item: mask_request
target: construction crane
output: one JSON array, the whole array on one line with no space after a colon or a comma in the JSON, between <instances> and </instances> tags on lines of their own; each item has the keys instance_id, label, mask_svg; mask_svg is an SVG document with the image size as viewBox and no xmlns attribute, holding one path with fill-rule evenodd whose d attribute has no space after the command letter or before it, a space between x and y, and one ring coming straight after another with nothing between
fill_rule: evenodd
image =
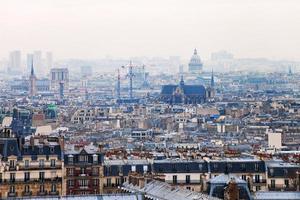
<instances>
[{"instance_id":1,"label":"construction crane","mask_svg":"<svg viewBox=\"0 0 300 200\"><path fill-rule=\"evenodd\" d=\"M133 77L135 76L133 72L133 68L132 61L130 61L128 75L127 73L127 78L129 78L129 98L132 99L133 99Z\"/></svg>"}]
</instances>

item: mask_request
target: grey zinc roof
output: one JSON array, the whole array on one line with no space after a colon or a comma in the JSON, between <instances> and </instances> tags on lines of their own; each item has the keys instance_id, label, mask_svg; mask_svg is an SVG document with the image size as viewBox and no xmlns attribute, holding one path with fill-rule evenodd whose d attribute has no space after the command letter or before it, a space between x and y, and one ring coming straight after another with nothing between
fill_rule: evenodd
<instances>
[{"instance_id":1,"label":"grey zinc roof","mask_svg":"<svg viewBox=\"0 0 300 200\"><path fill-rule=\"evenodd\" d=\"M258 192L254 194L254 199L263 200L300 200L300 192Z\"/></svg>"},{"instance_id":2,"label":"grey zinc roof","mask_svg":"<svg viewBox=\"0 0 300 200\"><path fill-rule=\"evenodd\" d=\"M144 193L146 197L150 199L161 200L171 200L169 199L176 200L183 200L181 199L190 200L196 200L194 199L201 200L216 200L219 198L211 197L209 196L201 193L193 192L192 191L178 188L172 188L168 183L157 181L151 181L144 186L146 187L140 188L137 186L132 185L127 182L124 183L122 189L129 192L133 193L137 193L139 192Z\"/></svg>"}]
</instances>

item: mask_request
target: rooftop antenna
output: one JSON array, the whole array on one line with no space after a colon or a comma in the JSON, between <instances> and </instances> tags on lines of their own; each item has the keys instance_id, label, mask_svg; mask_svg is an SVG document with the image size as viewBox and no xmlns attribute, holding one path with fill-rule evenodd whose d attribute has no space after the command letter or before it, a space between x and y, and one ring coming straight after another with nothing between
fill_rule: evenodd
<instances>
[{"instance_id":1,"label":"rooftop antenna","mask_svg":"<svg viewBox=\"0 0 300 200\"><path fill-rule=\"evenodd\" d=\"M132 61L130 61L129 67L129 71L127 75L127 76L129 79L129 98L132 99L133 99L133 77L135 76L133 72L133 68Z\"/></svg>"},{"instance_id":2,"label":"rooftop antenna","mask_svg":"<svg viewBox=\"0 0 300 200\"><path fill-rule=\"evenodd\" d=\"M120 84L120 69L118 69L117 72L118 73L117 76L117 98L120 99L120 88L121 90L120 86L121 82Z\"/></svg>"}]
</instances>

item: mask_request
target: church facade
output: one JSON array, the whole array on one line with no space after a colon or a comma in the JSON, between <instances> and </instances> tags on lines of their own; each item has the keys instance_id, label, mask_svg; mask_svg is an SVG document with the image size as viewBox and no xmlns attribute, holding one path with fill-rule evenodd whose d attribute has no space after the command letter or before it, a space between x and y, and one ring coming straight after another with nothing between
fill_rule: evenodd
<instances>
[{"instance_id":1,"label":"church facade","mask_svg":"<svg viewBox=\"0 0 300 200\"><path fill-rule=\"evenodd\" d=\"M179 85L166 85L162 86L161 94L160 97L160 101L170 104L201 104L205 102L210 97L206 95L208 94L208 93L206 89L203 85L185 85L183 78L182 76Z\"/></svg>"}]
</instances>

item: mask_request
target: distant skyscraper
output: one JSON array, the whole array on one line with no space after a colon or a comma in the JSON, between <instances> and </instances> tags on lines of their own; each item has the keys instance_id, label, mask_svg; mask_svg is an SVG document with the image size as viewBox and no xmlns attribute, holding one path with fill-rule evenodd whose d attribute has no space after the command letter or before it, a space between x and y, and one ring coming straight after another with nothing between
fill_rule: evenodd
<instances>
[{"instance_id":1,"label":"distant skyscraper","mask_svg":"<svg viewBox=\"0 0 300 200\"><path fill-rule=\"evenodd\" d=\"M52 52L46 52L46 68L47 72L51 69L53 68L53 56Z\"/></svg>"},{"instance_id":2,"label":"distant skyscraper","mask_svg":"<svg viewBox=\"0 0 300 200\"><path fill-rule=\"evenodd\" d=\"M60 94L61 83L62 85L63 83L63 93L64 93L68 92L69 88L69 73L67 68L53 68L52 70L51 68L50 74L51 86L51 90Z\"/></svg>"},{"instance_id":3,"label":"distant skyscraper","mask_svg":"<svg viewBox=\"0 0 300 200\"><path fill-rule=\"evenodd\" d=\"M197 53L197 51L195 48L194 53L190 60L189 65L189 72L194 73L198 73L202 72L203 66L202 62L201 61L200 57Z\"/></svg>"},{"instance_id":4,"label":"distant skyscraper","mask_svg":"<svg viewBox=\"0 0 300 200\"><path fill-rule=\"evenodd\" d=\"M10 51L9 60L9 66L8 71L11 72L20 72L21 70L21 52L19 51L12 51L11 53Z\"/></svg>"},{"instance_id":5,"label":"distant skyscraper","mask_svg":"<svg viewBox=\"0 0 300 200\"><path fill-rule=\"evenodd\" d=\"M220 52L215 52L211 54L211 60L215 61L226 60L230 60L234 58L233 54L230 53L225 51L218 51Z\"/></svg>"},{"instance_id":6,"label":"distant skyscraper","mask_svg":"<svg viewBox=\"0 0 300 200\"><path fill-rule=\"evenodd\" d=\"M39 72L37 73L41 74L42 68L42 52L40 51L34 51L33 56L33 64L35 68L36 72Z\"/></svg>"},{"instance_id":7,"label":"distant skyscraper","mask_svg":"<svg viewBox=\"0 0 300 200\"><path fill-rule=\"evenodd\" d=\"M27 65L26 63L27 71L26 69L27 73L30 73L31 72L32 64L33 63L35 62L33 61L34 57L33 54L27 54L27 60L26 61Z\"/></svg>"},{"instance_id":8,"label":"distant skyscraper","mask_svg":"<svg viewBox=\"0 0 300 200\"><path fill-rule=\"evenodd\" d=\"M83 77L92 76L93 72L92 67L90 66L81 66L80 70L81 68L81 76Z\"/></svg>"},{"instance_id":9,"label":"distant skyscraper","mask_svg":"<svg viewBox=\"0 0 300 200\"><path fill-rule=\"evenodd\" d=\"M179 65L179 74L182 75L184 71L184 66L183 65Z\"/></svg>"}]
</instances>

